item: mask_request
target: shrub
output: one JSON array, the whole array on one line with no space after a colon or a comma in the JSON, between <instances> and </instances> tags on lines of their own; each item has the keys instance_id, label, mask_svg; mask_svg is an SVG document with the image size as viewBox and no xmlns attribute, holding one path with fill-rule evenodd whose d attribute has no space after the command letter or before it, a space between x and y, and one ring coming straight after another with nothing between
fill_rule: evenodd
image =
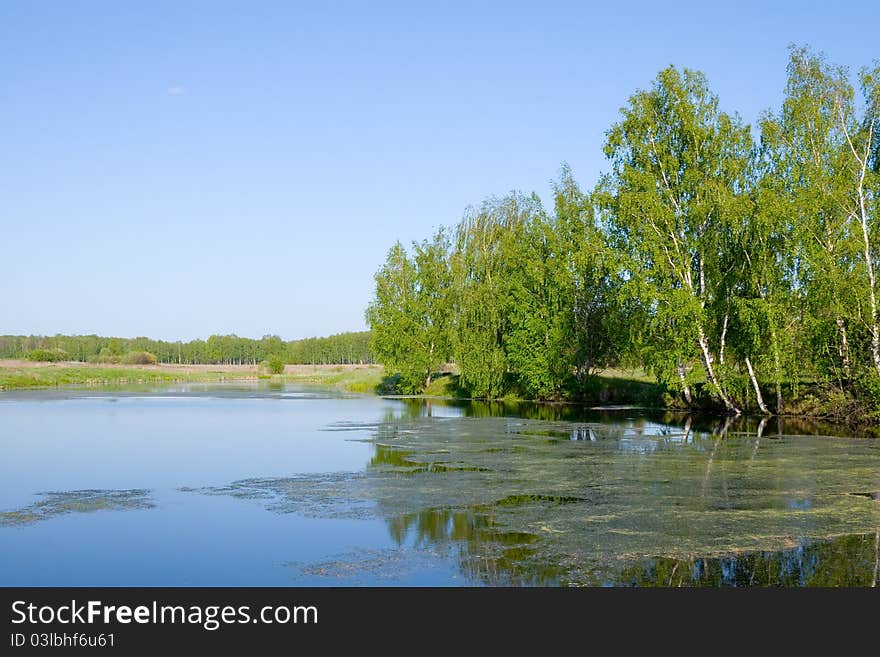
<instances>
[{"instance_id":1,"label":"shrub","mask_svg":"<svg viewBox=\"0 0 880 657\"><path fill-rule=\"evenodd\" d=\"M152 353L144 351L134 351L127 353L123 360L124 364L145 365L155 365L157 362L157 357Z\"/></svg>"},{"instance_id":2,"label":"shrub","mask_svg":"<svg viewBox=\"0 0 880 657\"><path fill-rule=\"evenodd\" d=\"M68 354L63 350L59 348L53 349L36 349L25 355L26 359L31 361L48 362L56 362L65 360L68 358Z\"/></svg>"},{"instance_id":3,"label":"shrub","mask_svg":"<svg viewBox=\"0 0 880 657\"><path fill-rule=\"evenodd\" d=\"M283 374L285 367L285 362L282 356L276 354L269 357L265 362L268 371L272 374Z\"/></svg>"},{"instance_id":4,"label":"shrub","mask_svg":"<svg viewBox=\"0 0 880 657\"><path fill-rule=\"evenodd\" d=\"M120 356L115 354L107 347L103 347L98 354L89 357L87 362L99 364L118 364L121 360Z\"/></svg>"}]
</instances>

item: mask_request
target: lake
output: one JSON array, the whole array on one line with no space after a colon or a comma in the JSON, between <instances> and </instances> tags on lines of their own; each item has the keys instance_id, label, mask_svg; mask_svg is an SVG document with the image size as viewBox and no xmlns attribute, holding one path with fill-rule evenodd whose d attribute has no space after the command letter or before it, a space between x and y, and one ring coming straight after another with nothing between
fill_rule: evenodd
<instances>
[{"instance_id":1,"label":"lake","mask_svg":"<svg viewBox=\"0 0 880 657\"><path fill-rule=\"evenodd\" d=\"M326 389L263 382L131 388L116 390L64 389L0 392L0 586L268 586L413 585L876 586L880 555L880 440L802 423L689 417L629 409L588 410L572 406L478 404L349 395Z\"/></svg>"}]
</instances>

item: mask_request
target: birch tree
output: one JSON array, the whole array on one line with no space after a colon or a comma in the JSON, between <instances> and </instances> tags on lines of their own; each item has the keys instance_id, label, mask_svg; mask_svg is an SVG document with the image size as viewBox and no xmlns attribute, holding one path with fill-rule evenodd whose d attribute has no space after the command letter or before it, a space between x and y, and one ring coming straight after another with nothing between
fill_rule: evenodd
<instances>
[{"instance_id":1,"label":"birch tree","mask_svg":"<svg viewBox=\"0 0 880 657\"><path fill-rule=\"evenodd\" d=\"M878 323L878 292L876 272L880 258L877 241L876 190L878 134L880 130L880 65L871 70L866 68L860 73L860 81L865 100L865 112L861 118L854 112L848 87L839 84L835 103L839 125L849 151L845 159L846 177L849 182L849 199L846 210L851 220L858 224L861 239L862 263L866 280L867 293L862 296L867 307L864 314L870 335L870 346L871 360L878 377L880 377L880 327Z\"/></svg>"},{"instance_id":2,"label":"birch tree","mask_svg":"<svg viewBox=\"0 0 880 657\"><path fill-rule=\"evenodd\" d=\"M452 257L455 293L456 319L453 347L455 361L460 367L460 386L474 397L489 398L500 397L505 391L505 381L510 369L506 343L510 333L511 277L519 266L517 259L522 253L521 246L527 235L529 225L543 212L536 196L526 196L515 193L501 199L489 199L477 210L470 210L456 230L456 244Z\"/></svg>"},{"instance_id":3,"label":"birch tree","mask_svg":"<svg viewBox=\"0 0 880 657\"><path fill-rule=\"evenodd\" d=\"M862 329L868 334L869 363L880 376L880 331L878 327L876 218L872 215L874 202L874 167L878 114L877 72L865 70L861 76L866 105L863 116L857 111L855 91L848 78L848 72L804 48L791 49L785 100L779 116L765 120L762 131L765 142L773 149L774 177L784 185L785 203L792 214L792 234L796 240L794 247L801 262L798 285L802 286L806 308L805 317L819 346L818 358L821 363L824 337L834 335L835 349L829 351L832 372L846 385L853 377L852 331Z\"/></svg>"},{"instance_id":4,"label":"birch tree","mask_svg":"<svg viewBox=\"0 0 880 657\"><path fill-rule=\"evenodd\" d=\"M725 391L710 342L708 310L717 292L719 247L717 238L733 207L751 147L749 132L736 118L719 111L717 97L710 92L705 77L698 72L670 67L659 74L651 90L636 93L622 110L622 119L609 130L604 154L612 161L612 172L604 177L600 197L611 227L634 254L632 275L650 290L656 303L655 320L676 325L696 348L709 387L730 413L741 413Z\"/></svg>"},{"instance_id":5,"label":"birch tree","mask_svg":"<svg viewBox=\"0 0 880 657\"><path fill-rule=\"evenodd\" d=\"M431 383L432 374L448 360L450 351L450 332L453 319L451 294L452 278L448 256L449 245L443 230L436 233L432 240L413 245L415 254L412 259L399 242L392 247L385 263L375 276L375 294L366 312L366 318L373 332L372 347L377 356L390 372L399 373L401 377L399 386L403 392L419 392Z\"/></svg>"},{"instance_id":6,"label":"birch tree","mask_svg":"<svg viewBox=\"0 0 880 657\"><path fill-rule=\"evenodd\" d=\"M568 167L563 165L559 179L553 183L554 213L549 217L543 212L534 214L526 224L521 239L511 243L508 250L511 266L508 276L509 330L504 343L512 373L525 393L534 398L560 398L565 392L580 394L586 392L598 372L618 360L627 330L618 293L617 272L605 243L605 237L597 225L590 197L580 189Z\"/></svg>"}]
</instances>

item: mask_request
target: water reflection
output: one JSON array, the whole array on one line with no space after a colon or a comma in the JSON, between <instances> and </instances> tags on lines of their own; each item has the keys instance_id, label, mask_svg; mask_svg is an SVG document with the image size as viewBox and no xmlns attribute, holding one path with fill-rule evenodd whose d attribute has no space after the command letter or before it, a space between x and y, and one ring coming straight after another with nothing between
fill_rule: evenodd
<instances>
[{"instance_id":1,"label":"water reflection","mask_svg":"<svg viewBox=\"0 0 880 657\"><path fill-rule=\"evenodd\" d=\"M390 570L420 558L449 559L470 583L494 585L783 586L869 586L877 583L880 524L880 447L875 439L848 436L841 429L832 437L821 427L775 419L698 417L659 412L544 406L405 400L389 409L382 420L372 423L345 421L326 427L372 443L372 454L362 471L243 480L194 492L256 499L273 512L382 522L397 551L397 559L357 556L304 568L303 572L368 572L378 582L394 581L394 572L379 573L384 562Z\"/></svg>"},{"instance_id":2,"label":"water reflection","mask_svg":"<svg viewBox=\"0 0 880 657\"><path fill-rule=\"evenodd\" d=\"M400 415L377 427L368 480L391 537L401 546L453 547L461 570L474 582L505 585L772 586L876 586L880 508L873 493L855 490L880 481L877 441L810 435L824 427L793 422L800 436L781 433L787 421L768 418L706 418L653 413L595 411L562 406L538 407L534 414L528 405L455 403L443 416L412 399ZM439 505L403 513L397 496L428 501L459 499L459 504ZM407 492L395 478L392 495L385 490L390 473L415 474ZM482 478L463 480L458 472L484 472Z\"/></svg>"},{"instance_id":3,"label":"water reflection","mask_svg":"<svg viewBox=\"0 0 880 657\"><path fill-rule=\"evenodd\" d=\"M722 435L728 432L756 434L760 437L765 434L786 435L817 435L845 437L880 437L880 427L865 426L851 427L814 418L730 416L690 415L682 412L624 406L614 407L595 407L564 403L540 403L517 401L477 401L471 400L400 398L401 410L394 413L394 418L447 417L507 417L549 421L615 423L626 417L637 417L661 424L683 428L692 424L696 430Z\"/></svg>"},{"instance_id":4,"label":"water reflection","mask_svg":"<svg viewBox=\"0 0 880 657\"><path fill-rule=\"evenodd\" d=\"M401 546L413 542L418 548L454 544L461 570L474 582L490 585L521 586L554 586L574 583L591 586L687 587L752 586L795 587L814 586L876 587L880 573L880 531L870 534L837 537L821 541L808 541L796 547L776 551L743 553L725 557L674 558L658 557L637 560L634 564L626 559L598 560L575 581L570 580L570 555L558 555L559 559L547 559L536 544L541 538L531 533L498 530L490 515L469 510L430 509L417 513L404 515L388 521L389 532Z\"/></svg>"},{"instance_id":5,"label":"water reflection","mask_svg":"<svg viewBox=\"0 0 880 657\"><path fill-rule=\"evenodd\" d=\"M622 570L616 578L606 584L630 586L682 586L715 587L719 586L856 587L877 587L880 568L880 531L873 534L846 536L808 543L789 549L776 552L760 552L720 558L674 559L660 557L630 566Z\"/></svg>"}]
</instances>

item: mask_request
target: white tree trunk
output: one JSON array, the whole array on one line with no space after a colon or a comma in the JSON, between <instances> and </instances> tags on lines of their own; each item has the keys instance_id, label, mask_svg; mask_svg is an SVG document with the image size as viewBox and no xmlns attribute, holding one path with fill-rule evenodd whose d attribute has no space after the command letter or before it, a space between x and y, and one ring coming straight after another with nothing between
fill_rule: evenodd
<instances>
[{"instance_id":1,"label":"white tree trunk","mask_svg":"<svg viewBox=\"0 0 880 657\"><path fill-rule=\"evenodd\" d=\"M729 313L725 312L723 323L723 326L720 338L719 359L719 363L724 366L724 355L726 339L726 334L728 329Z\"/></svg>"},{"instance_id":2,"label":"white tree trunk","mask_svg":"<svg viewBox=\"0 0 880 657\"><path fill-rule=\"evenodd\" d=\"M863 189L860 184L859 191L860 203L861 225L864 243L864 255L868 277L870 310L871 348L872 360L878 375L880 377L880 327L878 327L878 319L876 295L876 280L871 255L868 222L867 212Z\"/></svg>"},{"instance_id":3,"label":"white tree trunk","mask_svg":"<svg viewBox=\"0 0 880 657\"><path fill-rule=\"evenodd\" d=\"M758 405L763 414L771 414L764 402L760 388L755 375L754 370L749 357L745 357L745 361L751 382L755 391Z\"/></svg>"},{"instance_id":4,"label":"white tree trunk","mask_svg":"<svg viewBox=\"0 0 880 657\"><path fill-rule=\"evenodd\" d=\"M682 387L683 395L687 404L691 405L693 401L691 391L686 381L685 368L683 361L679 361L678 366L678 372Z\"/></svg>"},{"instance_id":5,"label":"white tree trunk","mask_svg":"<svg viewBox=\"0 0 880 657\"><path fill-rule=\"evenodd\" d=\"M712 364L712 357L709 349L708 340L705 335L702 325L698 325L698 340L701 351L702 359L708 382L712 385L728 412L738 415L741 415L741 410L734 405L727 396L715 374Z\"/></svg>"},{"instance_id":6,"label":"white tree trunk","mask_svg":"<svg viewBox=\"0 0 880 657\"><path fill-rule=\"evenodd\" d=\"M847 333L844 320L842 318L838 317L836 321L839 335L839 345L838 349L845 380L848 381L851 379L851 371Z\"/></svg>"},{"instance_id":7,"label":"white tree trunk","mask_svg":"<svg viewBox=\"0 0 880 657\"><path fill-rule=\"evenodd\" d=\"M868 170L870 151L874 141L874 131L877 119L873 116L868 124L868 130L864 150L861 155L857 151L850 136L845 115L842 104L838 101L838 110L841 126L854 157L859 165L859 177L856 191L859 199L859 219L862 231L865 262L868 278L870 310L871 350L872 361L879 377L880 375L880 327L878 327L878 319L876 295L876 282L871 254L866 195L865 190L865 181Z\"/></svg>"}]
</instances>

